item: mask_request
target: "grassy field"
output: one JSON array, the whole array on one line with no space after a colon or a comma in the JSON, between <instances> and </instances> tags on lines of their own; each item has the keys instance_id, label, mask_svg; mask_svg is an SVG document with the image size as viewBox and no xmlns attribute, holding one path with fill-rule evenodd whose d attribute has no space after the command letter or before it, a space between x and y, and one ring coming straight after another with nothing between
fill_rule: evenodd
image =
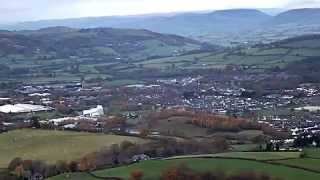
<instances>
[{"instance_id":1,"label":"grassy field","mask_svg":"<svg viewBox=\"0 0 320 180\"><path fill-rule=\"evenodd\" d=\"M171 158L170 159L192 158L199 157L213 157L224 158L222 157L229 158L239 158L257 160L263 161L272 160L278 160L292 158L299 158L300 156L300 152L228 152L226 153L222 153L205 155L201 155L183 156L179 156Z\"/></svg>"},{"instance_id":2,"label":"grassy field","mask_svg":"<svg viewBox=\"0 0 320 180\"><path fill-rule=\"evenodd\" d=\"M198 127L191 124L187 124L186 122L192 119L189 117L169 117L171 118L159 120L156 125L156 126L151 128L155 131L156 131L160 132L164 134L173 134L181 136L189 137L206 136L207 136L207 132L206 134L207 129Z\"/></svg>"},{"instance_id":3,"label":"grassy field","mask_svg":"<svg viewBox=\"0 0 320 180\"><path fill-rule=\"evenodd\" d=\"M165 119L158 120L155 126L151 126L151 130L159 132L162 134L177 136L191 138L211 138L215 136L221 136L226 137L230 139L234 139L246 141L249 140L249 141L256 137L260 135L263 135L263 132L258 130L246 130L238 132L233 132L213 131L211 132L209 128L198 127L198 126L189 123L187 123L191 121L191 118L186 116L181 116L177 117L172 117ZM258 150L257 148L254 150ZM251 150L253 149L249 149L247 150ZM180 127L178 128L175 127Z\"/></svg>"},{"instance_id":4,"label":"grassy field","mask_svg":"<svg viewBox=\"0 0 320 180\"><path fill-rule=\"evenodd\" d=\"M304 149L305 154L306 152L307 157L314 158L320 158L320 148L306 148L308 149Z\"/></svg>"},{"instance_id":5,"label":"grassy field","mask_svg":"<svg viewBox=\"0 0 320 180\"><path fill-rule=\"evenodd\" d=\"M245 151L255 151L259 150L260 146L260 144L237 144L235 145L231 145L232 151L242 152ZM265 148L265 145L262 145L263 148Z\"/></svg>"},{"instance_id":6,"label":"grassy field","mask_svg":"<svg viewBox=\"0 0 320 180\"><path fill-rule=\"evenodd\" d=\"M145 175L144 178L147 179L155 179L155 177L160 177L161 171L171 166L182 164L184 164L195 170L200 171L217 171L226 170L228 173L249 172L253 170L257 172L265 173L275 177L278 177L284 180L299 180L303 179L310 180L316 180L320 178L320 174L293 168L269 164L261 162L257 162L248 160L242 160L220 159L210 159L194 158L192 159L164 160L150 161L146 161L138 164L130 165L130 166L111 169L98 171L94 172L94 174L104 177L109 176L115 176L122 177L128 179L130 173L134 170L143 170ZM89 176L88 174L67 174L54 177L49 180L63 180L67 179L72 180L94 180L95 178Z\"/></svg>"},{"instance_id":7,"label":"grassy field","mask_svg":"<svg viewBox=\"0 0 320 180\"><path fill-rule=\"evenodd\" d=\"M303 168L309 169L313 170L318 171L320 172L320 159L313 159L307 158L304 158L300 159L294 159L288 160L274 161L281 164L290 165Z\"/></svg>"},{"instance_id":8,"label":"grassy field","mask_svg":"<svg viewBox=\"0 0 320 180\"><path fill-rule=\"evenodd\" d=\"M219 68L224 67L228 65L252 65L261 68L271 68L276 66L283 67L289 63L301 60L307 57L314 56L319 56L319 49L297 48L278 48L260 48L245 49L238 52L228 51L221 53L203 53L187 55L182 56L165 58L153 59L137 63L138 64L142 64L144 68L168 69L174 64L174 68L187 69L202 69Z\"/></svg>"},{"instance_id":9,"label":"grassy field","mask_svg":"<svg viewBox=\"0 0 320 180\"><path fill-rule=\"evenodd\" d=\"M100 150L102 148L107 147L113 144L117 144L123 142L121 141L127 140L138 143L143 142L141 139L131 137L110 135L86 133L70 132L58 131L54 131L36 130L26 129L24 130L18 130L7 133L0 134L0 167L6 167L11 160L16 157L20 157L24 159L29 159L44 160L50 163L54 163L58 160L73 160L78 159L87 154L96 151Z\"/></svg>"},{"instance_id":10,"label":"grassy field","mask_svg":"<svg viewBox=\"0 0 320 180\"><path fill-rule=\"evenodd\" d=\"M309 57L316 57L320 56L319 46L312 47L298 45L289 46L269 47L265 47L237 50L226 50L222 52L206 52L163 58L145 59L146 54L152 54L156 55L163 54L174 51L175 48L168 46L163 47L157 42L151 40L146 43L149 48L138 53L133 53L130 59L136 59L132 62L120 62L99 60L92 58L79 58L76 62L80 65L78 71L72 71L71 68L74 63L74 59L52 59L48 60L30 59L27 61L23 58L17 60L5 59L1 59L0 65L8 65L11 69L26 68L33 70L31 72L17 76L5 77L0 77L0 82L15 82L15 81L28 83L31 82L35 84L52 83L62 83L79 82L83 76L86 80L94 79L98 77L105 79L110 79L116 72L124 75L145 70L156 69L160 72L164 73L185 70L220 69L222 69L229 65L250 66L254 70L262 71L266 69L278 67L284 68L289 64L299 61ZM113 86L118 86L132 84L130 81L136 81L129 76L113 81L107 81L108 85ZM102 53L110 53L110 49L98 47L96 50ZM196 47L190 46L191 50Z\"/></svg>"}]
</instances>

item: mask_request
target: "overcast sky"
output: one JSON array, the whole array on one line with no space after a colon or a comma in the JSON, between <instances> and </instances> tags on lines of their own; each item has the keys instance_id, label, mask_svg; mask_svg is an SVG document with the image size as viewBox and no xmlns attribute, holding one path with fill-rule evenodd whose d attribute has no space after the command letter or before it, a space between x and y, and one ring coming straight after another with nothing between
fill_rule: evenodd
<instances>
[{"instance_id":1,"label":"overcast sky","mask_svg":"<svg viewBox=\"0 0 320 180\"><path fill-rule=\"evenodd\" d=\"M316 7L320 7L320 0L0 0L0 23L17 22L47 19L54 19L80 17L117 15L127 15L151 13L187 11L208 10L239 8L293 8Z\"/></svg>"}]
</instances>

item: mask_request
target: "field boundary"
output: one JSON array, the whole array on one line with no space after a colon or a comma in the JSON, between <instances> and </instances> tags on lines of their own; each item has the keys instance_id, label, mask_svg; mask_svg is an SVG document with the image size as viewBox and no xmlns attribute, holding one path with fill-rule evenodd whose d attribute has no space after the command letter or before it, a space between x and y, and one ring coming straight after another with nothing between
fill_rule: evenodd
<instances>
[{"instance_id":1,"label":"field boundary","mask_svg":"<svg viewBox=\"0 0 320 180\"><path fill-rule=\"evenodd\" d=\"M311 172L320 174L320 171L312 169L302 167L293 165L286 164L279 162L264 162L270 164L283 166L293 168L299 169ZM281 161L280 159L279 161Z\"/></svg>"},{"instance_id":2,"label":"field boundary","mask_svg":"<svg viewBox=\"0 0 320 180\"><path fill-rule=\"evenodd\" d=\"M201 158L208 159L221 159L238 160L244 160L256 162L268 164L273 165L283 166L286 167L298 169L315 173L320 174L320 171L306 168L301 167L297 166L291 165L275 162L272 161L276 161L286 160L297 159L303 159L301 158L289 158L273 160L260 160L247 158L243 158L227 157L221 157L200 156L196 157L186 157L176 158L169 159L167 158L162 160L164 160L169 161L167 160L185 159L197 159Z\"/></svg>"},{"instance_id":3,"label":"field boundary","mask_svg":"<svg viewBox=\"0 0 320 180\"><path fill-rule=\"evenodd\" d=\"M123 178L117 177L104 177L98 176L91 172L86 172L86 173L94 178L98 179L111 180L123 180Z\"/></svg>"}]
</instances>

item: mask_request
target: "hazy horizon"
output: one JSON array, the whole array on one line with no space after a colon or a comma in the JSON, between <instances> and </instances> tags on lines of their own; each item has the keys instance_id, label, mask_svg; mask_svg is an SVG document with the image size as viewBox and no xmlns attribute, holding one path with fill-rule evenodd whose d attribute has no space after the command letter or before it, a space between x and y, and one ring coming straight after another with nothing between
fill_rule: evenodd
<instances>
[{"instance_id":1,"label":"hazy horizon","mask_svg":"<svg viewBox=\"0 0 320 180\"><path fill-rule=\"evenodd\" d=\"M135 15L167 13L192 12L195 11L210 11L228 9L240 9L244 8L253 9L286 9L309 8L316 8L320 7L320 0L269 0L269 2L253 0L227 0L222 2L218 0L164 0L160 1L154 0L79 0L31 0L22 2L17 0L6 1L0 0L1 5L0 10L2 14L0 18L0 24L4 24L31 21L54 19L62 19L88 17L109 16L124 16Z\"/></svg>"}]
</instances>

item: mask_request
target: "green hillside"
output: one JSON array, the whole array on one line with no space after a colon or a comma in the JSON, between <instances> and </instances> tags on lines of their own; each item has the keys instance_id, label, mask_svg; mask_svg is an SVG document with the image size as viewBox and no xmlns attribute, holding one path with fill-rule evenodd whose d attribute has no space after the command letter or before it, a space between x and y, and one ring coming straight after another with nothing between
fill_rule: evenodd
<instances>
[{"instance_id":1,"label":"green hillside","mask_svg":"<svg viewBox=\"0 0 320 180\"><path fill-rule=\"evenodd\" d=\"M43 160L50 163L55 163L59 160L77 160L88 154L93 152L98 151L102 148L108 147L113 144L118 144L126 140L139 143L144 141L140 140L142 139L131 137L110 135L85 133L69 132L57 131L35 130L30 130L26 129L24 130L19 130L13 131L6 133L0 134L0 144L1 142L0 151L0 168L6 167L12 159L19 157L26 159Z\"/></svg>"},{"instance_id":2,"label":"green hillside","mask_svg":"<svg viewBox=\"0 0 320 180\"><path fill-rule=\"evenodd\" d=\"M139 30L125 30L103 29L101 37L112 40L97 40L100 35L99 29L84 30L64 29L54 30L50 29L39 31L26 31L21 34L30 34L25 37L40 37L49 42L52 41L55 33L50 33L63 31L66 36L58 35L57 41L52 46L57 49L54 56L34 56L28 57L28 54L8 55L0 58L0 81L5 83L16 82L51 83L79 82L83 76L88 82L102 82L108 85L118 85L142 83L144 78L170 76L178 74L181 75L192 72L205 72L201 70L224 69L228 67L258 72L264 72L272 70L278 71L289 72L294 74L309 71L309 62L314 65L311 76L316 78L318 65L317 60L320 55L320 35L315 35L303 36L285 40L270 44L263 44L248 48L217 49L211 50L207 47L206 51L189 51L200 48L201 45L192 40L170 35L161 35L147 31ZM103 46L98 43L113 42L119 42L126 39L132 44L122 43L121 47L109 47ZM68 39L71 34L76 39L71 42ZM88 50L85 45L92 44ZM93 40L85 40L92 36ZM310 78L308 73L308 79L317 79L315 78ZM293 67L300 68L298 71ZM52 35L46 37L48 33ZM112 34L112 38L107 35ZM184 50L186 54L181 54ZM301 65L296 66L297 63Z\"/></svg>"},{"instance_id":3,"label":"green hillside","mask_svg":"<svg viewBox=\"0 0 320 180\"><path fill-rule=\"evenodd\" d=\"M79 57L86 57L112 59L110 60L121 59L126 59L131 58L135 60L139 59L143 59L155 56L168 56L181 53L192 50L197 50L201 48L201 43L184 37L173 35L167 35L144 30L118 29L107 28L85 29L75 29L63 27L54 27L32 31L5 31L0 33L0 55L2 58L6 57L10 59L38 59L69 58L70 56Z\"/></svg>"},{"instance_id":4,"label":"green hillside","mask_svg":"<svg viewBox=\"0 0 320 180\"><path fill-rule=\"evenodd\" d=\"M283 68L292 63L313 57L320 57L320 35L315 35L313 36L305 36L281 41L267 45L260 45L255 47L243 49L239 48L230 50L226 50L222 52L204 53L181 56L177 57L153 59L137 63L138 64L143 64L146 68L169 69L174 63L175 68L188 69L201 69L222 68L228 65L247 66L254 68L259 68L266 69L278 67Z\"/></svg>"},{"instance_id":5,"label":"green hillside","mask_svg":"<svg viewBox=\"0 0 320 180\"><path fill-rule=\"evenodd\" d=\"M275 177L278 177L284 180L298 180L302 179L315 180L320 178L320 174L293 168L270 164L261 162L246 160L224 159L206 159L199 158L195 159L190 159L168 160L146 161L138 164L130 165L130 166L111 169L98 171L94 172L95 175L103 177L112 176L122 177L128 179L129 175L134 170L141 170L145 173L144 179L155 179L160 176L162 170L175 165L184 164L195 170L200 171L213 171L226 170L230 173L246 172L254 170L258 172L269 174ZM69 179L74 180L78 179L91 180L97 179L87 174L81 173L77 173L75 174L66 174L51 178L48 180L62 180Z\"/></svg>"}]
</instances>

